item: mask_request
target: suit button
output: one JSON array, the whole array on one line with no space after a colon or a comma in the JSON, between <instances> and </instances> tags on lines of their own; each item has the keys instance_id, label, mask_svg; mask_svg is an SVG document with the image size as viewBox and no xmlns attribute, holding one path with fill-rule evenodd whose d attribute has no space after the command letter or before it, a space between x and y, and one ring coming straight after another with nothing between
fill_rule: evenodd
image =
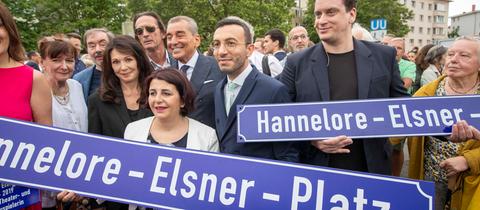
<instances>
[{"instance_id":1,"label":"suit button","mask_svg":"<svg viewBox=\"0 0 480 210\"><path fill-rule=\"evenodd\" d=\"M199 102L203 102L203 99L200 99Z\"/></svg>"}]
</instances>

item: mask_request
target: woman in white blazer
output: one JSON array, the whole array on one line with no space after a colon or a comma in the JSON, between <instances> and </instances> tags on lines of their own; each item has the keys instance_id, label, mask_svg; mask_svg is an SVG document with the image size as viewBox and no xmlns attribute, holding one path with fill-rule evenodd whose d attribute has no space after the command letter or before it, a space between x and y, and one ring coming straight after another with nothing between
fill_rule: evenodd
<instances>
[{"instance_id":1,"label":"woman in white blazer","mask_svg":"<svg viewBox=\"0 0 480 210\"><path fill-rule=\"evenodd\" d=\"M215 130L212 128L186 116L194 109L194 92L187 78L178 70L171 68L167 68L152 73L146 81L147 88L143 91L140 99L140 103L149 106L155 116L142 119L131 123L127 125L124 136L125 139L156 144L168 145L206 151L215 152L219 152L219 145Z\"/></svg>"}]
</instances>

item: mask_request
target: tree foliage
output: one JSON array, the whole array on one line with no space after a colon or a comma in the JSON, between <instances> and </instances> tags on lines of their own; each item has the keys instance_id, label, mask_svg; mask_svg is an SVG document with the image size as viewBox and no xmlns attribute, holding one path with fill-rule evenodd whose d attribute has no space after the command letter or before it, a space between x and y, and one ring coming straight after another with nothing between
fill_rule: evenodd
<instances>
[{"instance_id":1,"label":"tree foliage","mask_svg":"<svg viewBox=\"0 0 480 210\"><path fill-rule=\"evenodd\" d=\"M361 0L357 2L357 22L365 27L370 25L370 20L382 18L387 20L387 31L389 34L393 34L400 37L404 36L409 32L409 28L407 24L406 25L407 21L413 18L413 12L404 5L400 4L397 0Z\"/></svg>"},{"instance_id":2,"label":"tree foliage","mask_svg":"<svg viewBox=\"0 0 480 210\"><path fill-rule=\"evenodd\" d=\"M228 16L238 16L250 22L255 27L255 35L261 37L270 29L275 28L279 28L286 33L291 27L291 20L293 16L291 9L295 4L294 0L243 0L241 1L233 0L158 0L154 1L150 0L142 0L142 7L138 6L137 0L130 0L127 7L133 13L152 9L161 16L165 23L171 18L178 15L183 15L188 16L196 20L199 28L199 33L202 38L202 49L205 49L210 44L216 23L220 20Z\"/></svg>"},{"instance_id":3,"label":"tree foliage","mask_svg":"<svg viewBox=\"0 0 480 210\"><path fill-rule=\"evenodd\" d=\"M13 0L6 3L16 18L25 48L33 51L36 47L36 42L41 36L62 33L76 32L82 34L89 28L100 27L105 27L117 34L121 33L121 23L131 18L132 15L138 12L153 10L159 14L166 23L172 17L179 15L185 15L191 17L197 21L199 28L199 32L203 39L202 44L203 50L210 42L216 22L227 16L238 16L250 22L255 28L255 35L262 37L267 30L277 27L286 33L292 27L291 22L293 15L291 9L295 4L295 0L244 0L240 1L234 0L100 0L57 0L53 1L37 0Z\"/></svg>"},{"instance_id":4,"label":"tree foliage","mask_svg":"<svg viewBox=\"0 0 480 210\"><path fill-rule=\"evenodd\" d=\"M451 38L456 38L460 36L459 33L459 26L455 27L454 27L452 31L447 34L448 38L453 39Z\"/></svg>"},{"instance_id":5,"label":"tree foliage","mask_svg":"<svg viewBox=\"0 0 480 210\"><path fill-rule=\"evenodd\" d=\"M59 33L63 33L76 32L82 34L90 28L99 27L105 27L116 33L121 33L121 23L127 19L126 7L126 0L104 0L100 1L94 0L84 0L80 1L74 0L58 0L54 1L36 0L16 0L14 1L7 1L7 5L17 20L17 24L21 33L23 44L27 50L32 50L36 49L36 43L39 38L46 35L51 35Z\"/></svg>"},{"instance_id":6,"label":"tree foliage","mask_svg":"<svg viewBox=\"0 0 480 210\"><path fill-rule=\"evenodd\" d=\"M409 32L409 28L406 21L413 17L413 12L403 5L396 0L357 0L357 16L356 21L368 29L368 27L370 24L370 20L382 18L387 20L387 32L398 36L404 36ZM314 26L315 17L314 16L314 6L315 0L308 0L308 9L306 13L303 25L307 28L310 38L314 43L319 41L318 35L316 33Z\"/></svg>"}]
</instances>

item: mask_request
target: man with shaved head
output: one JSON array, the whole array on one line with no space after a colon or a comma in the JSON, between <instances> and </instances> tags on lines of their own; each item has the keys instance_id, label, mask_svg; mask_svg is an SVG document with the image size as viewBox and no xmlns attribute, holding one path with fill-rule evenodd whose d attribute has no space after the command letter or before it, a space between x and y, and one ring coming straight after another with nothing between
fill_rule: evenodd
<instances>
[{"instance_id":1,"label":"man with shaved head","mask_svg":"<svg viewBox=\"0 0 480 210\"><path fill-rule=\"evenodd\" d=\"M292 51L292 53L297 52L306 48L307 48L310 40L309 39L308 33L306 29L302 26L296 26L290 30L288 37L289 39L288 44Z\"/></svg>"}]
</instances>

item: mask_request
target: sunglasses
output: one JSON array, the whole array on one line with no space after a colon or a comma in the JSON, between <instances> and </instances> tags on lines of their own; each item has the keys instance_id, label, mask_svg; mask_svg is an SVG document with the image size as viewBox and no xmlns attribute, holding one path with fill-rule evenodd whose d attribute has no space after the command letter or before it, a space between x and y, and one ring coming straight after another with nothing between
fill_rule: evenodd
<instances>
[{"instance_id":1,"label":"sunglasses","mask_svg":"<svg viewBox=\"0 0 480 210\"><path fill-rule=\"evenodd\" d=\"M152 33L156 31L156 27L152 26L146 26L141 28L137 28L135 29L135 33L138 37L139 36L143 35L144 31L144 27L146 31L150 33Z\"/></svg>"}]
</instances>

